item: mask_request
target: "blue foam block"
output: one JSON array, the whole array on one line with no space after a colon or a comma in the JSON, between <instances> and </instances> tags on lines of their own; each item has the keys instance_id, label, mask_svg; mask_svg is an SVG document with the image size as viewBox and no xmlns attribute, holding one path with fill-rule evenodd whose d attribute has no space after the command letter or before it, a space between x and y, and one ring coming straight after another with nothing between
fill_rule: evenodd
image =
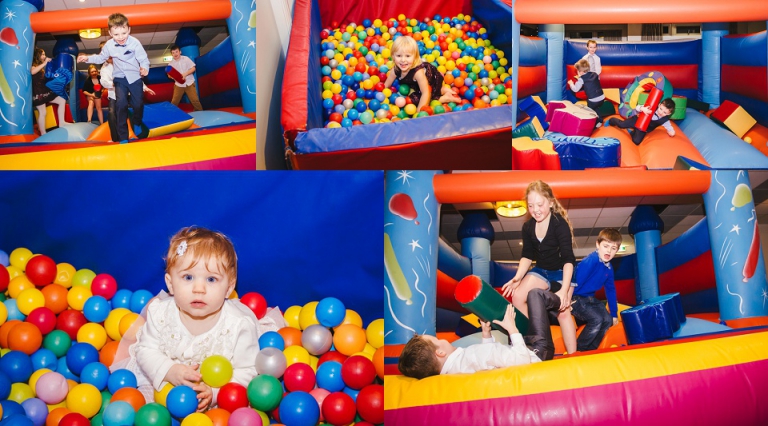
<instances>
[{"instance_id":1,"label":"blue foam block","mask_svg":"<svg viewBox=\"0 0 768 426\"><path fill-rule=\"evenodd\" d=\"M628 309L621 312L622 320L627 338L628 344L635 344L652 342L673 337L674 333L687 321L682 309L682 304L679 292L661 296L649 299L643 304Z\"/></svg>"}]
</instances>

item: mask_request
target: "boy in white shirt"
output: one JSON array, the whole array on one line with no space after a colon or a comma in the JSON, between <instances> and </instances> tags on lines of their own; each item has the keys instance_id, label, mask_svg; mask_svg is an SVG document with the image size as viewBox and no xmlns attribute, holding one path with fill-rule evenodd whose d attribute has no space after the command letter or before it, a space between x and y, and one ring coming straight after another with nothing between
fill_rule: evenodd
<instances>
[{"instance_id":1,"label":"boy in white shirt","mask_svg":"<svg viewBox=\"0 0 768 426\"><path fill-rule=\"evenodd\" d=\"M194 76L196 69L194 62L188 57L181 55L179 46L173 45L171 48L171 53L173 58L169 65L179 72L184 79L183 84L175 80L172 99L171 103L177 107L182 97L185 93L196 111L202 111L203 109L198 97Z\"/></svg>"},{"instance_id":2,"label":"boy in white shirt","mask_svg":"<svg viewBox=\"0 0 768 426\"><path fill-rule=\"evenodd\" d=\"M602 70L600 57L597 54L596 56L597 44L595 40L588 40L587 45L588 53L581 58L585 60L589 63L589 72L595 72L598 76L601 74Z\"/></svg>"}]
</instances>

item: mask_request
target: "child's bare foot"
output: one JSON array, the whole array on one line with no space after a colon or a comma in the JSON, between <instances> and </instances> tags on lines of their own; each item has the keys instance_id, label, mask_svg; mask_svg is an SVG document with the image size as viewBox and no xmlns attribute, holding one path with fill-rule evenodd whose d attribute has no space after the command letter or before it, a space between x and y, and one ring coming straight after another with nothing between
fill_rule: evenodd
<instances>
[{"instance_id":1,"label":"child's bare foot","mask_svg":"<svg viewBox=\"0 0 768 426\"><path fill-rule=\"evenodd\" d=\"M439 100L441 103L451 103L449 102L460 103L462 99L455 94L451 92L452 93L447 93L442 96Z\"/></svg>"}]
</instances>

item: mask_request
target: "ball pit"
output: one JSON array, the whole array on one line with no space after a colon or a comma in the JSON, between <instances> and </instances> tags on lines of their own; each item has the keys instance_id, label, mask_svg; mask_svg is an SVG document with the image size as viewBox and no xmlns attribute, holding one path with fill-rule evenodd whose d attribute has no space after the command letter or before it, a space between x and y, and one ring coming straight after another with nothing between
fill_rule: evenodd
<instances>
[{"instance_id":1,"label":"ball pit","mask_svg":"<svg viewBox=\"0 0 768 426\"><path fill-rule=\"evenodd\" d=\"M330 128L348 127L356 125L395 121L470 109L511 104L511 71L503 51L495 49L487 38L486 29L469 15L459 14L459 16L419 20L402 16L387 20L364 20L361 24L350 23L338 28L321 30L321 47L320 64L325 127ZM422 61L433 65L444 77L444 86L450 87L462 101L442 104L435 98L419 112L409 96L413 88L396 80L390 88L384 88L388 72L393 66L391 47L395 39L402 36L411 36L417 43Z\"/></svg>"}]
</instances>

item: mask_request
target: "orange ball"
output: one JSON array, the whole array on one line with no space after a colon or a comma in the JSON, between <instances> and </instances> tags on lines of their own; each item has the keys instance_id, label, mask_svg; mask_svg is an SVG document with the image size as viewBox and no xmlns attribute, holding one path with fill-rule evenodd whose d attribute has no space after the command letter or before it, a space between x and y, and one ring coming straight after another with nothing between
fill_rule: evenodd
<instances>
[{"instance_id":1,"label":"orange ball","mask_svg":"<svg viewBox=\"0 0 768 426\"><path fill-rule=\"evenodd\" d=\"M25 322L22 322L11 329L7 338L9 347L11 350L15 350L23 352L28 355L30 355L39 349L42 343L42 334L39 328L33 324Z\"/></svg>"},{"instance_id":2,"label":"orange ball","mask_svg":"<svg viewBox=\"0 0 768 426\"><path fill-rule=\"evenodd\" d=\"M455 79L453 75L450 73L446 73L445 77L444 75L444 80L445 84L449 85L453 83Z\"/></svg>"},{"instance_id":3,"label":"orange ball","mask_svg":"<svg viewBox=\"0 0 768 426\"><path fill-rule=\"evenodd\" d=\"M301 340L302 332L298 329L291 327L285 327L278 330L278 333L284 338L285 347L296 345L300 346L302 345Z\"/></svg>"},{"instance_id":4,"label":"orange ball","mask_svg":"<svg viewBox=\"0 0 768 426\"><path fill-rule=\"evenodd\" d=\"M376 372L379 378L382 380L384 379L384 347L382 346L376 350L373 356L373 363L375 367Z\"/></svg>"},{"instance_id":5,"label":"orange ball","mask_svg":"<svg viewBox=\"0 0 768 426\"><path fill-rule=\"evenodd\" d=\"M365 330L363 328L353 324L345 324L336 328L333 340L334 345L337 351L348 356L361 351L365 348L366 340Z\"/></svg>"},{"instance_id":6,"label":"orange ball","mask_svg":"<svg viewBox=\"0 0 768 426\"><path fill-rule=\"evenodd\" d=\"M137 318L139 318L139 314L131 312L127 314L121 318L118 328L121 336L124 336L127 331L133 325Z\"/></svg>"},{"instance_id":7,"label":"orange ball","mask_svg":"<svg viewBox=\"0 0 768 426\"><path fill-rule=\"evenodd\" d=\"M45 299L45 307L49 308L55 314L59 314L68 308L68 304L67 300L68 290L63 286L56 284L52 284L44 287L41 290Z\"/></svg>"},{"instance_id":8,"label":"orange ball","mask_svg":"<svg viewBox=\"0 0 768 426\"><path fill-rule=\"evenodd\" d=\"M114 393L111 398L111 402L119 401L123 401L127 402L137 411L143 406L147 403L142 393L138 389L125 387L126 388L121 388Z\"/></svg>"},{"instance_id":9,"label":"orange ball","mask_svg":"<svg viewBox=\"0 0 768 426\"><path fill-rule=\"evenodd\" d=\"M114 360L119 343L115 341L111 341L106 343L99 352L99 361L106 366L110 367Z\"/></svg>"},{"instance_id":10,"label":"orange ball","mask_svg":"<svg viewBox=\"0 0 768 426\"><path fill-rule=\"evenodd\" d=\"M16 320L12 320L6 322L0 326L0 347L5 348L9 348L8 341L8 336L12 328L21 323L23 321Z\"/></svg>"},{"instance_id":11,"label":"orange ball","mask_svg":"<svg viewBox=\"0 0 768 426\"><path fill-rule=\"evenodd\" d=\"M46 426L57 426L60 424L63 417L72 412L68 408L62 407L51 410L46 419Z\"/></svg>"},{"instance_id":12,"label":"orange ball","mask_svg":"<svg viewBox=\"0 0 768 426\"><path fill-rule=\"evenodd\" d=\"M224 409L220 408L216 408L211 410L210 410L205 413L212 421L214 426L228 426L229 417L231 413Z\"/></svg>"}]
</instances>

